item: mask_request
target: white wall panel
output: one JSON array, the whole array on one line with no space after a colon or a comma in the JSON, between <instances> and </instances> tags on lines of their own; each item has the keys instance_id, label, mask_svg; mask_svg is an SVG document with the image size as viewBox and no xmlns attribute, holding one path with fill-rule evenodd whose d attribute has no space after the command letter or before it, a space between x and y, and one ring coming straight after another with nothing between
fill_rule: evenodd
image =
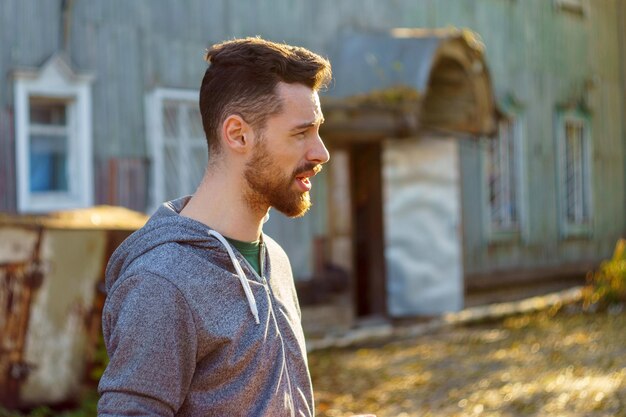
<instances>
[{"instance_id":1,"label":"white wall panel","mask_svg":"<svg viewBox=\"0 0 626 417\"><path fill-rule=\"evenodd\" d=\"M386 243L385 253L389 312L391 316L427 315L459 310L463 304L462 258L460 228L460 202L458 148L457 140L442 138L425 138L416 140L388 141L384 147L383 162L385 239Z\"/></svg>"}]
</instances>

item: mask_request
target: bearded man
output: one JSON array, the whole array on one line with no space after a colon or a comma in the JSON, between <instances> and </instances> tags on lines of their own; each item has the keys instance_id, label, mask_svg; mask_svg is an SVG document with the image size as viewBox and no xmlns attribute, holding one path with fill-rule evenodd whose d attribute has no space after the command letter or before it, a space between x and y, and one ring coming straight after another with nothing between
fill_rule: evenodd
<instances>
[{"instance_id":1,"label":"bearded man","mask_svg":"<svg viewBox=\"0 0 626 417\"><path fill-rule=\"evenodd\" d=\"M310 207L311 179L330 157L318 133L323 119L317 91L331 80L330 62L303 48L269 42L255 37L215 44L206 54L209 65L201 84L199 105L209 150L209 164L195 195L164 203L143 227L128 238L113 255L106 270L107 298L103 313L103 334L110 362L99 384L98 416L314 416L313 396L298 305L289 260L280 246L261 231L270 206L292 217L302 216Z\"/></svg>"}]
</instances>

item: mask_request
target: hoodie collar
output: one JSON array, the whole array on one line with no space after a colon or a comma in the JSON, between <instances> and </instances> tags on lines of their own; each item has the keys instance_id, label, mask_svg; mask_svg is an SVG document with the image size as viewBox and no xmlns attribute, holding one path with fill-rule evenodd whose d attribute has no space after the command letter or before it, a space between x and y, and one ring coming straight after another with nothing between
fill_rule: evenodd
<instances>
[{"instance_id":1,"label":"hoodie collar","mask_svg":"<svg viewBox=\"0 0 626 417\"><path fill-rule=\"evenodd\" d=\"M208 231L212 229L202 223L179 214L191 198L191 196L186 196L162 204L143 227L132 234L119 246L110 258L106 271L106 288L108 292L117 278L122 275L127 268L134 260L157 247L165 243L177 242L217 251L224 254L224 261L228 263L228 257L221 243L213 237L209 236Z\"/></svg>"}]
</instances>

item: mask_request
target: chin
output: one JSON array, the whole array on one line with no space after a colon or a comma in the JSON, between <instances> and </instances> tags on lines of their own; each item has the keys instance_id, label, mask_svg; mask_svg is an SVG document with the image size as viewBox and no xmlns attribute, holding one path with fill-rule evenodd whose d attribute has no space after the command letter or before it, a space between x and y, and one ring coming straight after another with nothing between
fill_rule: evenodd
<instances>
[{"instance_id":1,"label":"chin","mask_svg":"<svg viewBox=\"0 0 626 417\"><path fill-rule=\"evenodd\" d=\"M309 194L308 192L300 196L300 198L296 201L286 205L281 204L275 205L273 207L288 217L293 218L298 218L304 216L308 212L312 205Z\"/></svg>"},{"instance_id":2,"label":"chin","mask_svg":"<svg viewBox=\"0 0 626 417\"><path fill-rule=\"evenodd\" d=\"M310 205L305 208L301 210L301 211L294 214L288 215L288 217L293 218L297 218L302 217L309 211L310 207Z\"/></svg>"}]
</instances>

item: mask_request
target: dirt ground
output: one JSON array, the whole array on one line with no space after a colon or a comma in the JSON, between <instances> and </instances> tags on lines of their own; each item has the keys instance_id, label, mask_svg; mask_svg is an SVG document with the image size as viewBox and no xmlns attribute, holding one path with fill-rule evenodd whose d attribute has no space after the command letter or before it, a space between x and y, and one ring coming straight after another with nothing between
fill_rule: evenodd
<instances>
[{"instance_id":1,"label":"dirt ground","mask_svg":"<svg viewBox=\"0 0 626 417\"><path fill-rule=\"evenodd\" d=\"M372 413L380 417L435 416L439 417L466 416L504 417L531 416L590 417L626 416L626 312L616 308L607 313L587 313L574 305L532 314L517 316L494 322L445 329L435 333L377 346L368 346L355 349L332 349L310 353L309 359L315 391L317 415L331 417L348 416L359 413Z\"/></svg>"}]
</instances>

